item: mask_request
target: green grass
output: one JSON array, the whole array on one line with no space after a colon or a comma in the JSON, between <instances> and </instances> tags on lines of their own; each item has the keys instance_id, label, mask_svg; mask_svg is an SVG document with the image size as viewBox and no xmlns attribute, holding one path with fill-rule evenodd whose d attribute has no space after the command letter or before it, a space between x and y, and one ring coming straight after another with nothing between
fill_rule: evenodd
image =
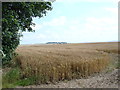
<instances>
[{"instance_id":1,"label":"green grass","mask_svg":"<svg viewBox=\"0 0 120 90\"><path fill-rule=\"evenodd\" d=\"M120 69L120 61L118 61L118 63L117 68Z\"/></svg>"},{"instance_id":2,"label":"green grass","mask_svg":"<svg viewBox=\"0 0 120 90\"><path fill-rule=\"evenodd\" d=\"M25 86L32 85L36 83L37 78L33 77L28 77L30 78L27 78L20 80L15 83L16 86Z\"/></svg>"},{"instance_id":3,"label":"green grass","mask_svg":"<svg viewBox=\"0 0 120 90\"><path fill-rule=\"evenodd\" d=\"M14 83L20 79L20 72L19 68L14 68L16 69L12 69L4 74L3 73L2 82L2 87L5 88L14 88L15 87Z\"/></svg>"},{"instance_id":4,"label":"green grass","mask_svg":"<svg viewBox=\"0 0 120 90\"><path fill-rule=\"evenodd\" d=\"M21 73L19 72L21 72L19 68L18 67L16 68L12 68L10 71L6 72L7 73L3 75L2 78L2 88L15 88L17 86L25 86L35 84L35 83L37 79L38 78L32 77L26 78L22 78Z\"/></svg>"}]
</instances>

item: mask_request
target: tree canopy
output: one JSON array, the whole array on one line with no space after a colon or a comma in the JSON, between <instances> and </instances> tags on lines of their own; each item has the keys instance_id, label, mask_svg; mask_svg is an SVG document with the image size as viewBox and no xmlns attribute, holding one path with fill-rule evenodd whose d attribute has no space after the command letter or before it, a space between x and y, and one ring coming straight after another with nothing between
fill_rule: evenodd
<instances>
[{"instance_id":1,"label":"tree canopy","mask_svg":"<svg viewBox=\"0 0 120 90\"><path fill-rule=\"evenodd\" d=\"M52 10L52 6L51 2L2 2L2 50L5 54L6 56L2 59L3 65L8 63L13 57L15 49L16 49L19 44L20 38L22 36L20 32L19 34L20 30L21 32L26 31L32 32L34 31L31 26L34 25L35 25L32 21L33 17L37 17L42 18L40 17L46 16L47 11L48 11Z\"/></svg>"}]
</instances>

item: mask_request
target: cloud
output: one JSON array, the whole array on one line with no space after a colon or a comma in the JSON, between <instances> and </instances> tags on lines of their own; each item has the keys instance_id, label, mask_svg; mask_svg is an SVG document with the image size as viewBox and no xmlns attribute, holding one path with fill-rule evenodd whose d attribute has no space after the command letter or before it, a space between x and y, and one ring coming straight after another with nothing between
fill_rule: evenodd
<instances>
[{"instance_id":1,"label":"cloud","mask_svg":"<svg viewBox=\"0 0 120 90\"><path fill-rule=\"evenodd\" d=\"M118 32L117 23L115 18L105 17L98 18L94 17L89 17L84 20L84 24L80 19L68 19L65 17L66 20L63 27L60 26L60 24L54 26L58 26L56 28L53 26L48 29L42 33L37 33L39 32L30 35L29 33L29 35L25 35L24 39L26 39L26 41L23 41L29 43L33 42L44 43L51 41L57 41L74 42L94 42L99 41L97 42L104 41L110 41L117 40L118 38ZM62 20L58 18L59 19L54 19L48 22L47 23L48 24L44 24L46 28L47 27L50 25L54 25L53 24L49 24L49 23L54 21L55 20L56 22L60 22ZM33 41L28 41L31 40ZM47 22L43 22L45 23ZM61 25L63 25L62 23Z\"/></svg>"},{"instance_id":2,"label":"cloud","mask_svg":"<svg viewBox=\"0 0 120 90\"><path fill-rule=\"evenodd\" d=\"M40 23L41 24L37 23L36 24L35 26L30 26L33 28L31 29L37 30L41 29L45 27L54 27L58 26L56 27L65 25L66 21L67 21L65 16L62 16L54 18L52 20Z\"/></svg>"},{"instance_id":3,"label":"cloud","mask_svg":"<svg viewBox=\"0 0 120 90\"><path fill-rule=\"evenodd\" d=\"M120 1L118 0L73 0L75 1L71 0L56 0L56 2L64 2L62 3L67 2L68 3L81 2L107 2L118 3Z\"/></svg>"},{"instance_id":4,"label":"cloud","mask_svg":"<svg viewBox=\"0 0 120 90\"><path fill-rule=\"evenodd\" d=\"M106 17L102 18L98 18L92 17L90 19L90 17L86 19L86 23L84 27L86 27L84 29L89 33L87 34L92 34L88 36L90 36L90 38L95 37L92 39L97 41L102 40L100 41L104 40L102 41L107 40L111 40L119 38L118 37L118 28L116 20L117 22L117 18L109 18L111 17L105 18Z\"/></svg>"},{"instance_id":5,"label":"cloud","mask_svg":"<svg viewBox=\"0 0 120 90\"><path fill-rule=\"evenodd\" d=\"M86 22L85 27L89 29L102 30L110 29L110 31L112 27L115 26L116 26L116 30L117 28L117 21L116 23L117 19L118 18L109 18L111 17L104 18L100 18L90 17L86 19Z\"/></svg>"},{"instance_id":6,"label":"cloud","mask_svg":"<svg viewBox=\"0 0 120 90\"><path fill-rule=\"evenodd\" d=\"M88 17L88 19L87 17L85 21L81 26L81 23L77 24L78 25L74 24L68 25L69 30L68 28L68 30L64 30L64 34L60 37L64 38L62 39L70 42L90 42L94 41L92 42L99 41L113 41L118 39L118 32L117 23L115 18L109 18L111 17L105 18L106 17L98 18L92 17Z\"/></svg>"},{"instance_id":7,"label":"cloud","mask_svg":"<svg viewBox=\"0 0 120 90\"><path fill-rule=\"evenodd\" d=\"M117 21L115 18L99 18L91 17L90 19L90 17L86 19L86 24L84 25L85 29L84 27L85 32L82 33L86 33L87 36L91 38L91 40L99 41L99 40L103 41L107 41L115 39L119 38L118 37L118 28L116 20Z\"/></svg>"},{"instance_id":8,"label":"cloud","mask_svg":"<svg viewBox=\"0 0 120 90\"><path fill-rule=\"evenodd\" d=\"M118 8L104 8L105 10L117 15L118 15Z\"/></svg>"},{"instance_id":9,"label":"cloud","mask_svg":"<svg viewBox=\"0 0 120 90\"><path fill-rule=\"evenodd\" d=\"M65 24L66 22L66 17L64 16L59 16L61 17L53 18L51 21L45 22L42 24L46 26L48 25L49 26L61 26Z\"/></svg>"},{"instance_id":10,"label":"cloud","mask_svg":"<svg viewBox=\"0 0 120 90\"><path fill-rule=\"evenodd\" d=\"M25 33L24 38L22 42L27 43L45 43L51 41L58 41L75 42L85 42L108 41L113 41L118 39L118 27L117 22L118 18L116 12L117 14L117 8L107 7L102 7L100 12L103 13L104 13L106 9L106 11L108 15L106 16L102 16L97 14L96 13L97 17L94 16L92 17L88 15L86 15L82 17L79 16L70 18L71 17L67 17L65 13L63 16L58 16L50 19L46 21L44 21L40 23L36 20L38 22L35 27L32 28L36 30L36 32L34 34L30 33ZM39 30L40 29L42 30Z\"/></svg>"},{"instance_id":11,"label":"cloud","mask_svg":"<svg viewBox=\"0 0 120 90\"><path fill-rule=\"evenodd\" d=\"M38 34L37 36L36 34L36 39L43 39L47 38L47 36L43 34Z\"/></svg>"}]
</instances>

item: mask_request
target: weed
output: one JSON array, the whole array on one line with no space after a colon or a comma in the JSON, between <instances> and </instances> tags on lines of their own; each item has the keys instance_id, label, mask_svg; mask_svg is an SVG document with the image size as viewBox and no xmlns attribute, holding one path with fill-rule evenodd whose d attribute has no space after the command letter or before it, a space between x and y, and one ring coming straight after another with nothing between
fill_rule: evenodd
<instances>
[{"instance_id":1,"label":"weed","mask_svg":"<svg viewBox=\"0 0 120 90\"><path fill-rule=\"evenodd\" d=\"M20 80L20 72L19 68L15 68L13 69L12 69L6 73L4 75L3 73L2 82L2 87L4 88L8 88L15 87L14 83L19 80Z\"/></svg>"}]
</instances>

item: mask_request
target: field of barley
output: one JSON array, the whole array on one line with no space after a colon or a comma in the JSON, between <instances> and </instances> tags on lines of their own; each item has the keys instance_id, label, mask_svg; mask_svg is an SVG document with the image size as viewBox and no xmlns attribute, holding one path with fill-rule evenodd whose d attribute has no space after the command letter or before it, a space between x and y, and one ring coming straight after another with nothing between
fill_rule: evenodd
<instances>
[{"instance_id":1,"label":"field of barley","mask_svg":"<svg viewBox=\"0 0 120 90\"><path fill-rule=\"evenodd\" d=\"M85 43L67 44L46 44L40 45L42 44L30 45L21 45L17 48L16 53L17 51L18 55L14 60L17 64L18 65L20 66L22 78L34 77L35 79L35 83L38 84L51 82L55 82L65 80L69 80L73 79L84 78L91 75L95 73L98 73L105 69L110 63L111 62L111 58L109 55L109 53L119 53L118 47L118 43L116 42L108 42L110 43L104 42L106 43Z\"/></svg>"}]
</instances>

